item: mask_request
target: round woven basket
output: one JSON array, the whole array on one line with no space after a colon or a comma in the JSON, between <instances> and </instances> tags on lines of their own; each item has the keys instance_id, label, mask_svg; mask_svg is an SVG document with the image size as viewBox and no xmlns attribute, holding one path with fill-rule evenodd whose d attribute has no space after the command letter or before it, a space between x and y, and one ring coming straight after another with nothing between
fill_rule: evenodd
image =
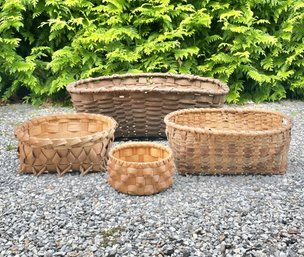
<instances>
[{"instance_id":1,"label":"round woven basket","mask_svg":"<svg viewBox=\"0 0 304 257\"><path fill-rule=\"evenodd\" d=\"M20 170L21 173L34 173L36 176L46 172L56 172L60 175L73 170L79 170L82 176L91 171L105 171L109 149L114 138L114 134L117 124L115 120L106 116L96 114L76 113L70 114L61 114L46 116L30 120L15 128L15 134L19 141L18 152L19 152Z\"/></svg>"},{"instance_id":2,"label":"round woven basket","mask_svg":"<svg viewBox=\"0 0 304 257\"><path fill-rule=\"evenodd\" d=\"M169 143L172 149L177 170L181 174L196 173L213 174L232 174L249 173L272 174L281 174L286 172L288 160L288 151L290 142L291 134L292 121L282 113L270 111L241 109L203 109L199 108L172 112L165 117L166 131Z\"/></svg>"},{"instance_id":3,"label":"round woven basket","mask_svg":"<svg viewBox=\"0 0 304 257\"><path fill-rule=\"evenodd\" d=\"M108 169L108 182L118 191L134 195L151 195L162 191L171 186L173 182L173 167L172 152L169 148L156 143L142 142L135 142L133 143L125 143L112 149L109 154Z\"/></svg>"}]
</instances>

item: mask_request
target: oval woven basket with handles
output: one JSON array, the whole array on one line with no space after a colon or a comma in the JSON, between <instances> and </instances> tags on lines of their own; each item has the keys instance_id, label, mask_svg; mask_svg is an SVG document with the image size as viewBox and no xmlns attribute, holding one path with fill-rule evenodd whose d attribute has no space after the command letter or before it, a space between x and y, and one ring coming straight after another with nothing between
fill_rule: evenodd
<instances>
[{"instance_id":1,"label":"oval woven basket with handles","mask_svg":"<svg viewBox=\"0 0 304 257\"><path fill-rule=\"evenodd\" d=\"M105 76L77 81L67 86L67 91L70 93L72 101L77 111L82 112L101 113L113 117L119 124L115 136L120 138L153 137L165 137L165 125L163 121L164 116L170 112L180 109L194 107L219 107L223 105L225 97L229 90L228 86L216 79L190 75L185 75L162 73L144 73L140 74L130 74Z\"/></svg>"},{"instance_id":2,"label":"oval woven basket with handles","mask_svg":"<svg viewBox=\"0 0 304 257\"><path fill-rule=\"evenodd\" d=\"M172 149L177 170L181 174L240 174L244 173L248 174L252 173L269 174L281 174L286 172L288 160L288 153L291 136L292 121L282 113L270 111L241 109L212 109L208 108L204 109L199 108L172 112L165 117L166 131L169 143Z\"/></svg>"},{"instance_id":3,"label":"oval woven basket with handles","mask_svg":"<svg viewBox=\"0 0 304 257\"><path fill-rule=\"evenodd\" d=\"M162 191L171 186L173 182L173 167L172 152L169 148L156 143L144 142L132 142L130 143L125 143L112 149L109 154L108 169L108 180L109 184L119 191L125 193L135 195L151 195Z\"/></svg>"},{"instance_id":4,"label":"oval woven basket with handles","mask_svg":"<svg viewBox=\"0 0 304 257\"><path fill-rule=\"evenodd\" d=\"M19 154L20 170L21 173L31 173L38 175L47 172L56 172L60 175L73 170L80 170L82 176L91 171L105 171L108 156L108 152L114 138L114 133L117 123L113 118L102 115L82 113L72 113L70 114L59 114L36 118L26 122L15 128L15 134L19 141L18 150Z\"/></svg>"}]
</instances>

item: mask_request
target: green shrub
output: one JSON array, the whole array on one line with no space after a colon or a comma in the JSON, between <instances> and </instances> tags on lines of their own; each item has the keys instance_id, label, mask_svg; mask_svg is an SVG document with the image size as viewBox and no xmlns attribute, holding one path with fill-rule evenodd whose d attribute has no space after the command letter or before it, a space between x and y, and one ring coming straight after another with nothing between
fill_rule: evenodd
<instances>
[{"instance_id":1,"label":"green shrub","mask_svg":"<svg viewBox=\"0 0 304 257\"><path fill-rule=\"evenodd\" d=\"M83 78L116 73L137 72L160 72L189 73L218 78L228 83L230 87L228 102L237 102L249 100L260 101L273 101L282 99L289 95L296 97L304 97L304 63L302 54L304 53L304 5L303 1L287 0L212 1L136 0L105 0L101 1L73 0L0 0L0 50L0 97L9 98L22 88L26 88L30 94L24 100L36 101L46 96L57 96L65 92L64 88L68 83Z\"/></svg>"}]
</instances>

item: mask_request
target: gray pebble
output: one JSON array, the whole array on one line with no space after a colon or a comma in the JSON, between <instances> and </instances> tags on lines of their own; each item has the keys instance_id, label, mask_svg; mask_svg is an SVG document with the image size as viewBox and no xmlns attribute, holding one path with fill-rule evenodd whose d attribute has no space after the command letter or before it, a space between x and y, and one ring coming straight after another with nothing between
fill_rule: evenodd
<instances>
[{"instance_id":1,"label":"gray pebble","mask_svg":"<svg viewBox=\"0 0 304 257\"><path fill-rule=\"evenodd\" d=\"M173 187L157 195L142 197L120 194L107 184L107 173L92 173L82 177L76 172L59 177L55 174L44 174L38 177L31 175L18 175L18 157L16 149L8 151L9 145L16 147L17 142L12 131L16 124L37 116L61 112L74 112L73 108L47 107L35 107L17 104L0 107L0 215L0 256L18 256L22 257L41 256L49 257L56 256L127 256L159 256L163 254L176 257L221 256L232 257L250 254L257 257L291 257L304 256L303 224L304 202L303 193L304 175L303 169L304 163L304 101L283 101L279 103L250 104L243 107L270 109L284 112L293 118L294 124L289 154L289 167L287 173L281 176L181 176L175 173ZM166 141L158 142L167 146ZM122 143L115 141L114 146Z\"/></svg>"}]
</instances>

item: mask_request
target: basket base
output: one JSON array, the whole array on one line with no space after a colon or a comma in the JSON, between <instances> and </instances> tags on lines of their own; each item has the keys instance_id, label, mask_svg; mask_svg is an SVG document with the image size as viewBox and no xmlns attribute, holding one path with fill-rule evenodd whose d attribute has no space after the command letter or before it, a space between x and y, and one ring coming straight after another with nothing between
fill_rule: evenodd
<instances>
[{"instance_id":1,"label":"basket base","mask_svg":"<svg viewBox=\"0 0 304 257\"><path fill-rule=\"evenodd\" d=\"M243 169L214 169L207 167L205 167L201 169L191 169L191 167L181 167L177 165L177 169L179 174L182 175L213 175L283 175L285 174L287 170L287 166L277 167L268 168L264 167L251 167L249 168L243 167Z\"/></svg>"},{"instance_id":2,"label":"basket base","mask_svg":"<svg viewBox=\"0 0 304 257\"><path fill-rule=\"evenodd\" d=\"M147 136L132 136L130 137L115 137L115 141L165 141L167 140L166 136L151 136L145 137Z\"/></svg>"},{"instance_id":3,"label":"basket base","mask_svg":"<svg viewBox=\"0 0 304 257\"><path fill-rule=\"evenodd\" d=\"M170 179L165 182L166 183L161 183L157 188L151 186L139 187L136 185L129 185L117 184L117 182L112 180L110 177L107 182L117 191L124 194L135 195L140 196L144 196L157 194L162 192L166 190L171 187L173 183L173 179L170 180Z\"/></svg>"}]
</instances>

